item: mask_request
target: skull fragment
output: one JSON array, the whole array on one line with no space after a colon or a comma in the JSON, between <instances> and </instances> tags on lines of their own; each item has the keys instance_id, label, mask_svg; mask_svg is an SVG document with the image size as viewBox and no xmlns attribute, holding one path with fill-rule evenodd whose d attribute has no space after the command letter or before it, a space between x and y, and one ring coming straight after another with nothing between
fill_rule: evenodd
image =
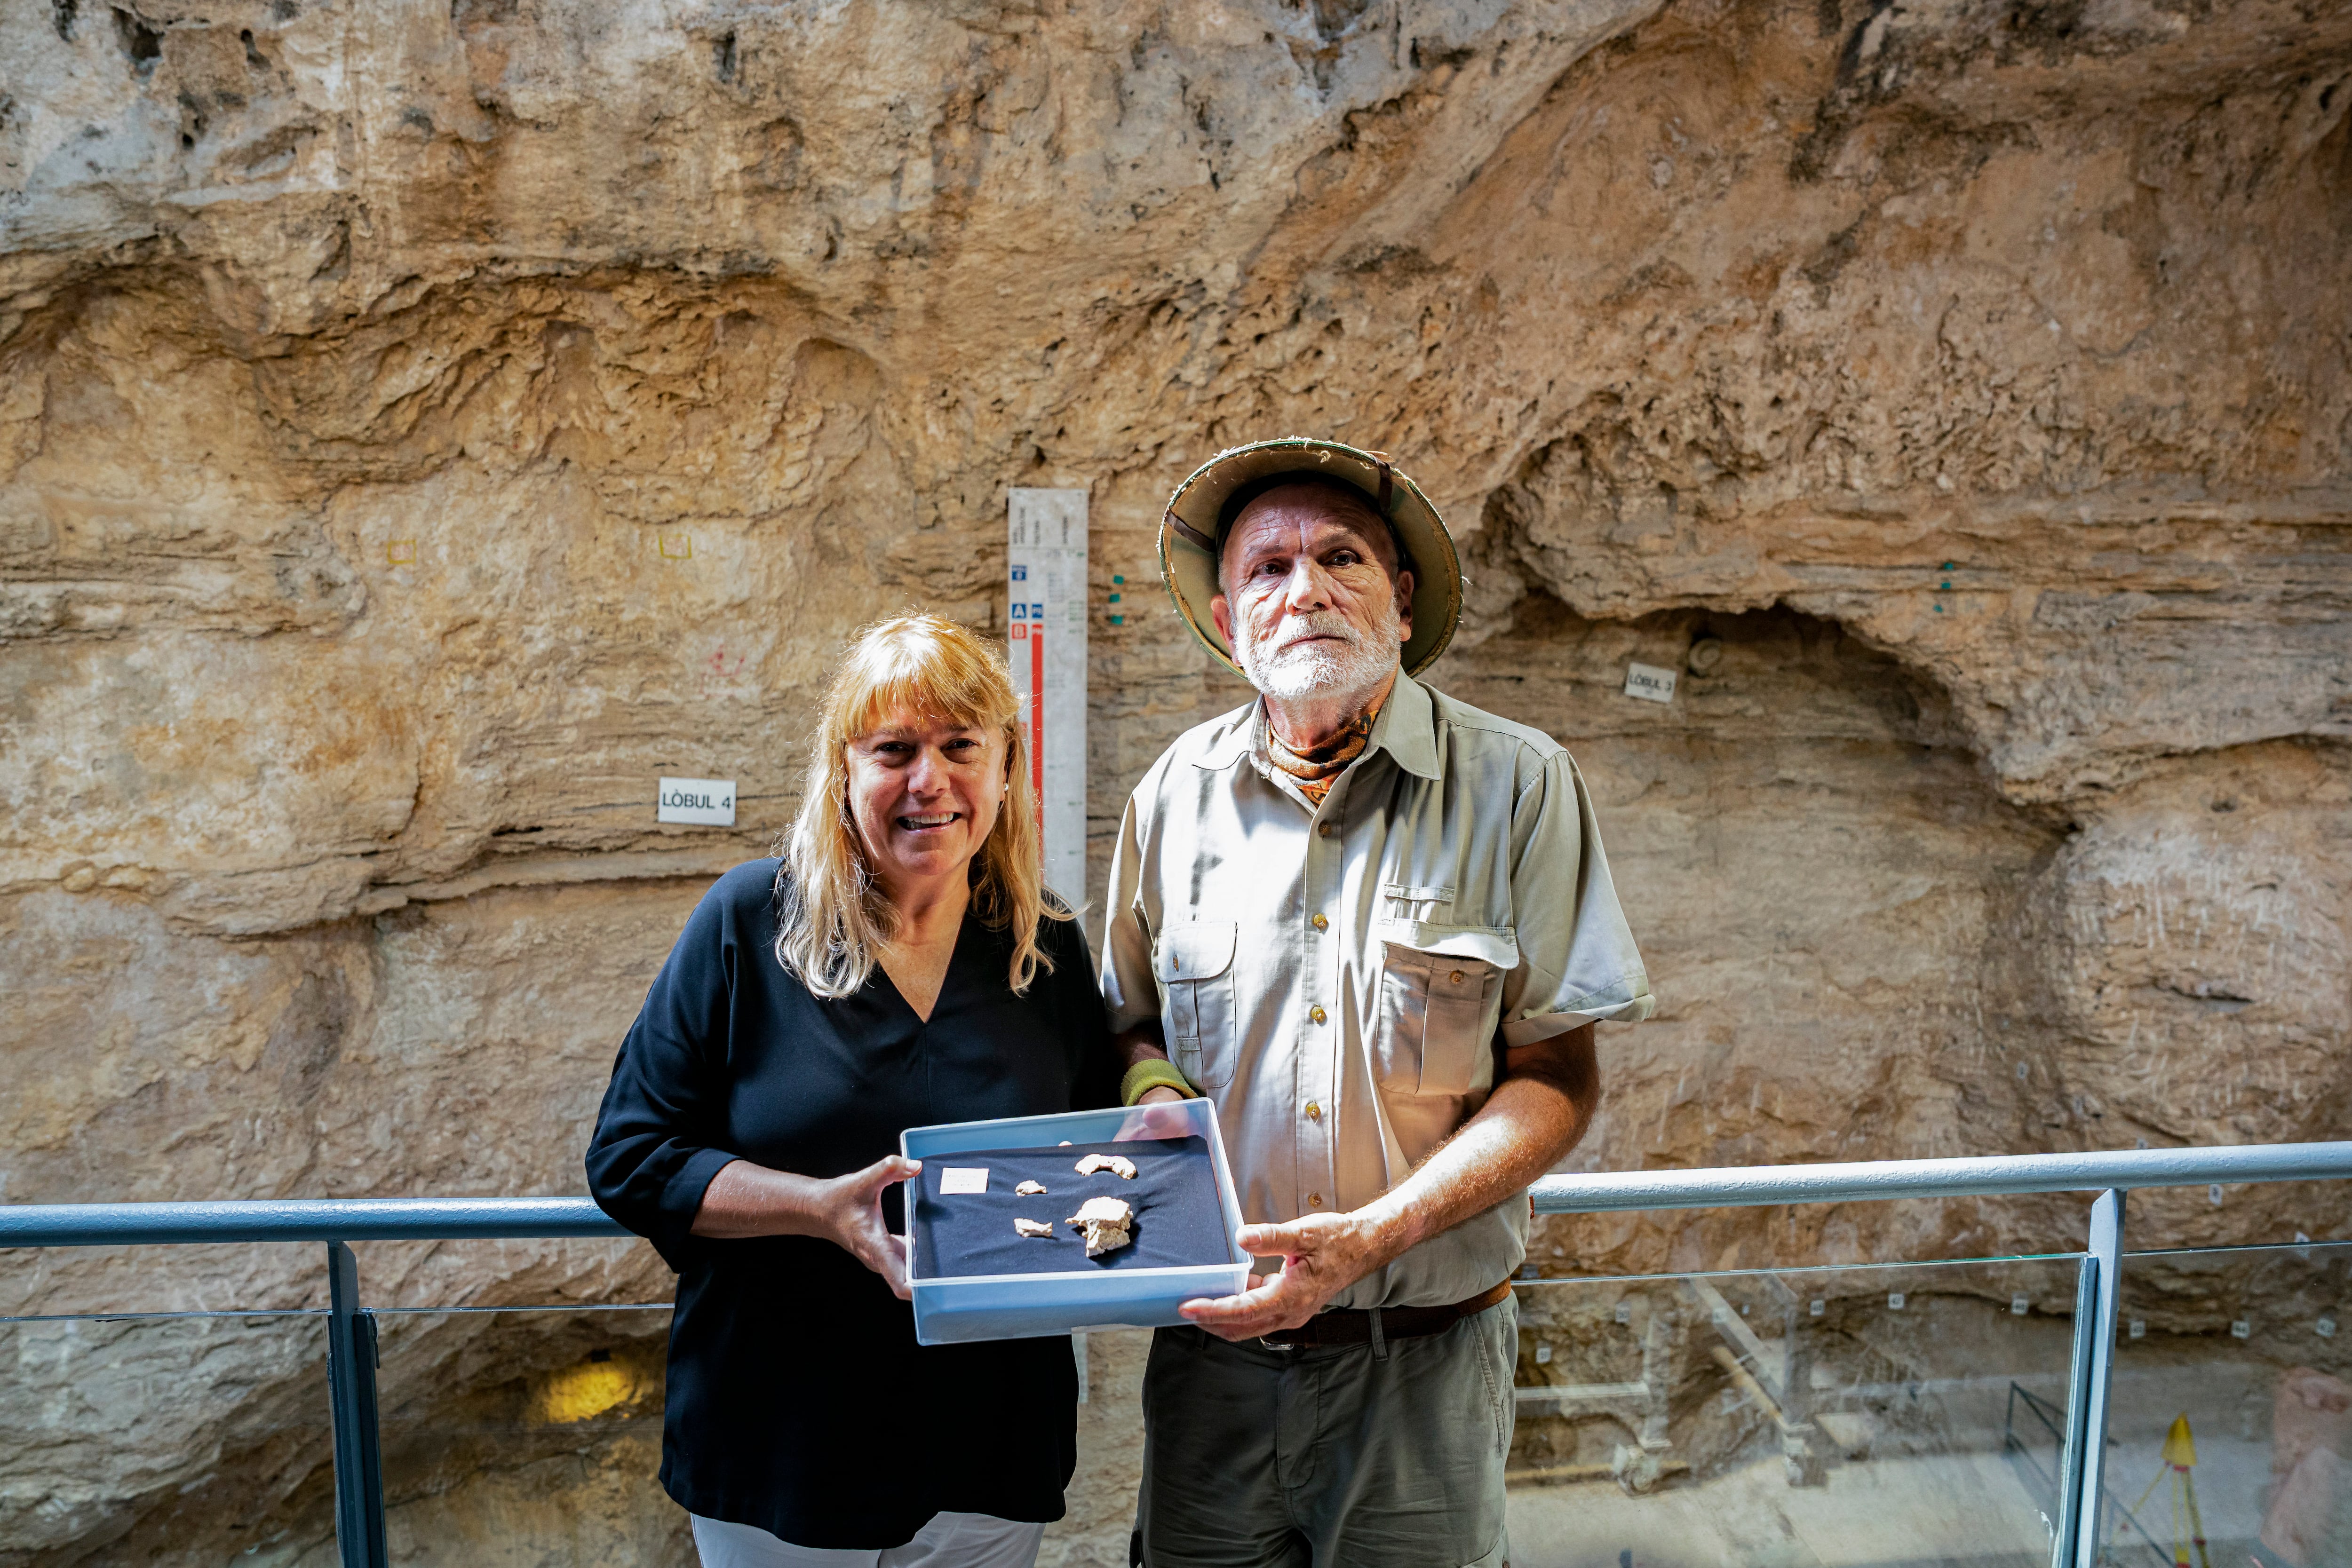
<instances>
[{"instance_id":1,"label":"skull fragment","mask_svg":"<svg viewBox=\"0 0 2352 1568\"><path fill-rule=\"evenodd\" d=\"M1126 1200L1110 1197L1094 1197L1087 1200L1066 1223L1080 1227L1084 1232L1087 1256L1093 1257L1130 1245L1133 1210Z\"/></svg>"}]
</instances>

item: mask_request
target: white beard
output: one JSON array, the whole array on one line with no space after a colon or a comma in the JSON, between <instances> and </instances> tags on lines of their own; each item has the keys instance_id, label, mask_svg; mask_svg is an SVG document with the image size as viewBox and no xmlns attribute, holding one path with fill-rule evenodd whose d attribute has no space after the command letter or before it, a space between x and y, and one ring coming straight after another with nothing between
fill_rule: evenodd
<instances>
[{"instance_id":1,"label":"white beard","mask_svg":"<svg viewBox=\"0 0 2352 1568\"><path fill-rule=\"evenodd\" d=\"M1370 635L1362 634L1336 612L1323 612L1302 617L1286 617L1276 629L1277 637L1307 633L1345 639L1261 653L1246 625L1234 624L1234 660L1250 682L1265 695L1286 701L1315 696L1339 698L1373 693L1399 664L1402 621L1391 596Z\"/></svg>"}]
</instances>

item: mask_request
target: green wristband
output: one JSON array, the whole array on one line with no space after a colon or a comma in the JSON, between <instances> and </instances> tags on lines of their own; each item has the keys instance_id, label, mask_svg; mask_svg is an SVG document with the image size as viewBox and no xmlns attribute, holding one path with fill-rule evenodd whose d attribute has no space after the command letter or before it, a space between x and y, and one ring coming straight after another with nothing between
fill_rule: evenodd
<instances>
[{"instance_id":1,"label":"green wristband","mask_svg":"<svg viewBox=\"0 0 2352 1568\"><path fill-rule=\"evenodd\" d=\"M1163 1060L1149 1059L1131 1066L1123 1077L1120 1092L1123 1106L1134 1106L1143 1093L1155 1087L1166 1086L1176 1090L1187 1098L1200 1098L1200 1094L1171 1062Z\"/></svg>"}]
</instances>

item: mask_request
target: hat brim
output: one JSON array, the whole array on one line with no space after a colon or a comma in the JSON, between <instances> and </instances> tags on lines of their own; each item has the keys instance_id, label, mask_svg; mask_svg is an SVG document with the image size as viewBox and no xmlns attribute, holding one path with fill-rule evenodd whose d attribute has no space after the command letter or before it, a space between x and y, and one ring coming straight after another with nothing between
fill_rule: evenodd
<instances>
[{"instance_id":1,"label":"hat brim","mask_svg":"<svg viewBox=\"0 0 2352 1568\"><path fill-rule=\"evenodd\" d=\"M1222 508L1235 491L1272 475L1306 470L1347 483L1379 507L1384 472L1389 482L1386 515L1412 559L1415 580L1411 603L1412 630L1400 654L1406 674L1417 675L1442 656L1458 626L1464 597L1457 550L1444 520L1418 486L1381 455L1334 442L1307 438L1282 438L1228 449L1201 465L1179 486L1164 511L1158 536L1160 570L1181 617L1207 649L1235 674L1242 674L1228 642L1218 632L1209 608L1218 591L1216 547Z\"/></svg>"}]
</instances>

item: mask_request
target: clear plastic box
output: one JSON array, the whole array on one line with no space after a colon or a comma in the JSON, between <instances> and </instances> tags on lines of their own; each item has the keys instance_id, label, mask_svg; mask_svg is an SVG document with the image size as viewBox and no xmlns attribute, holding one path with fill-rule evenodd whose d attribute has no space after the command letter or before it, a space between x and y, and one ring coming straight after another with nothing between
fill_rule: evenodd
<instances>
[{"instance_id":1,"label":"clear plastic box","mask_svg":"<svg viewBox=\"0 0 2352 1568\"><path fill-rule=\"evenodd\" d=\"M909 1128L901 1134L901 1154L921 1162L971 1151L1201 1135L1210 1150L1230 1260L1215 1264L910 1280L917 1338L923 1344L1039 1336L1114 1327L1153 1327L1181 1323L1177 1306L1187 1300L1235 1294L1247 1288L1251 1262L1234 1240L1243 1222L1213 1106L1206 1098L1179 1103ZM910 1204L909 1273L917 1267Z\"/></svg>"}]
</instances>

